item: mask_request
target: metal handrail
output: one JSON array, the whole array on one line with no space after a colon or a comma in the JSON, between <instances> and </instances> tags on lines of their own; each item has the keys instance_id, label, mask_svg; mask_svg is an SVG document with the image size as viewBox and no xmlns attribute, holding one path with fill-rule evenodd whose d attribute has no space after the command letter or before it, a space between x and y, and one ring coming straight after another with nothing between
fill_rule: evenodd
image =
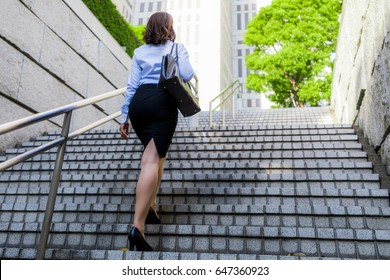
<instances>
[{"instance_id":1,"label":"metal handrail","mask_svg":"<svg viewBox=\"0 0 390 280\"><path fill-rule=\"evenodd\" d=\"M4 162L0 163L0 171L5 170L15 165L25 161L35 156L53 148L65 142L65 140L69 140L77 137L90 130L103 124L120 116L121 112L119 111L91 124L77 130L69 134L67 138L63 137L58 138L22 154L14 157Z\"/></svg>"},{"instance_id":2,"label":"metal handrail","mask_svg":"<svg viewBox=\"0 0 390 280\"><path fill-rule=\"evenodd\" d=\"M72 114L74 110L78 109L121 95L125 93L126 88L122 88L101 95L83 100L67 105L48 111L0 125L0 135L2 135L33 124L50 119L57 116L64 114L64 118L61 135L60 137L50 142L5 161L0 164L0 171L2 171L52 148L58 146L58 149L52 179L50 185L50 189L46 209L39 241L36 259L44 259L48 240L49 232L51 225L58 188L60 180L62 167L65 154L67 141L120 116L122 112L117 112L88 125L73 132L69 133Z\"/></svg>"},{"instance_id":3,"label":"metal handrail","mask_svg":"<svg viewBox=\"0 0 390 280\"><path fill-rule=\"evenodd\" d=\"M193 79L195 80L195 84L194 86L192 82L188 82L189 85L194 92L196 94L194 94L197 98L198 96L198 78L196 74L194 74Z\"/></svg>"},{"instance_id":4,"label":"metal handrail","mask_svg":"<svg viewBox=\"0 0 390 280\"><path fill-rule=\"evenodd\" d=\"M104 94L79 101L60 107L44 112L35 114L35 115L27 117L4 124L0 126L0 135L31 125L41 121L49 119L69 112L90 105L100 102L119 95L125 93L126 88L122 88L117 90L109 92Z\"/></svg>"},{"instance_id":5,"label":"metal handrail","mask_svg":"<svg viewBox=\"0 0 390 280\"><path fill-rule=\"evenodd\" d=\"M217 96L209 102L209 126L212 127L213 123L212 113L215 111L223 105L222 109L223 117L223 124L221 125L225 126L225 103L230 99L228 98L232 98L233 108L232 110L233 114L233 120L235 117L235 100L234 95L238 89L239 93L243 92L242 91L242 85L241 83L238 79L235 81L227 87ZM222 99L220 103L218 103L213 109L213 102L217 100L218 99ZM226 96L224 95L228 93ZM231 90L230 92L228 91Z\"/></svg>"}]
</instances>

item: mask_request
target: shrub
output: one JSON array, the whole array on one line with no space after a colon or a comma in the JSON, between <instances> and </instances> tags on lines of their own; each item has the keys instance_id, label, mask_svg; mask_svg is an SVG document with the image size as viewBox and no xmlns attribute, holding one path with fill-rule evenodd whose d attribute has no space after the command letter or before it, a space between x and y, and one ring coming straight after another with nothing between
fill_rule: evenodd
<instances>
[{"instance_id":1,"label":"shrub","mask_svg":"<svg viewBox=\"0 0 390 280\"><path fill-rule=\"evenodd\" d=\"M83 0L84 3L91 11L107 30L120 45L126 47L126 53L132 58L135 49L143 44L138 38L130 26L117 10L115 5L109 0Z\"/></svg>"}]
</instances>

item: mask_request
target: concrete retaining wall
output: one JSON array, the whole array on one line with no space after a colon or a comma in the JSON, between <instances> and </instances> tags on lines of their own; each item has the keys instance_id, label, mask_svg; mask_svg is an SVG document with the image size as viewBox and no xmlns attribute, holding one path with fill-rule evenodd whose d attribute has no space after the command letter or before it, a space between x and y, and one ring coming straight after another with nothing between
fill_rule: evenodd
<instances>
[{"instance_id":1,"label":"concrete retaining wall","mask_svg":"<svg viewBox=\"0 0 390 280\"><path fill-rule=\"evenodd\" d=\"M379 152L385 163L390 164L390 137L385 138L385 133L390 125L390 10L390 0L344 0L334 73L333 81L332 98L331 102L334 109L336 118L340 123L358 124L372 145L377 146L386 139Z\"/></svg>"},{"instance_id":2,"label":"concrete retaining wall","mask_svg":"<svg viewBox=\"0 0 390 280\"><path fill-rule=\"evenodd\" d=\"M1 0L0 5L0 124L41 112L120 88L125 87L131 60L124 51L80 0ZM71 129L74 130L119 110L124 97L120 97L99 103L98 106L91 106L75 111ZM0 136L0 151L41 134L49 130L59 130L62 125L62 117L57 117L49 121L19 130L11 134ZM112 128L118 125L112 121L101 128Z\"/></svg>"}]
</instances>

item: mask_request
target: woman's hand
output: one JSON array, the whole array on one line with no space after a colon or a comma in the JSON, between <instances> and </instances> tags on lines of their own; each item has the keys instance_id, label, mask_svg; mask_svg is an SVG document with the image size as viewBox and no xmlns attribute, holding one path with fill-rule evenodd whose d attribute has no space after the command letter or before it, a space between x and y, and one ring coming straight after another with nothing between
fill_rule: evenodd
<instances>
[{"instance_id":1,"label":"woman's hand","mask_svg":"<svg viewBox=\"0 0 390 280\"><path fill-rule=\"evenodd\" d=\"M124 124L120 124L120 132L122 139L128 140L129 128L129 124L127 123L122 123Z\"/></svg>"}]
</instances>

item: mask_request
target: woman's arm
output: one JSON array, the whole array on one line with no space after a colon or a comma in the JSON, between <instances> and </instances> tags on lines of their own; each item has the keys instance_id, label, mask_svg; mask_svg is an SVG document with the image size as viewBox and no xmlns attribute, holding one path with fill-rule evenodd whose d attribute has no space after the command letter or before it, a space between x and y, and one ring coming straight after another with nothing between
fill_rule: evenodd
<instances>
[{"instance_id":1,"label":"woman's arm","mask_svg":"<svg viewBox=\"0 0 390 280\"><path fill-rule=\"evenodd\" d=\"M121 124L126 123L128 123L128 116L129 106L132 99L140 83L140 77L141 69L138 63L137 64L136 54L134 54L132 61L131 71L127 82L127 86L126 90L125 99L123 104L121 108L122 116L121 114L120 122Z\"/></svg>"},{"instance_id":2,"label":"woman's arm","mask_svg":"<svg viewBox=\"0 0 390 280\"><path fill-rule=\"evenodd\" d=\"M189 81L193 78L194 74L194 71L191 65L189 60L189 56L188 52L183 44L178 44L178 63L179 67L180 75L185 82Z\"/></svg>"}]
</instances>

